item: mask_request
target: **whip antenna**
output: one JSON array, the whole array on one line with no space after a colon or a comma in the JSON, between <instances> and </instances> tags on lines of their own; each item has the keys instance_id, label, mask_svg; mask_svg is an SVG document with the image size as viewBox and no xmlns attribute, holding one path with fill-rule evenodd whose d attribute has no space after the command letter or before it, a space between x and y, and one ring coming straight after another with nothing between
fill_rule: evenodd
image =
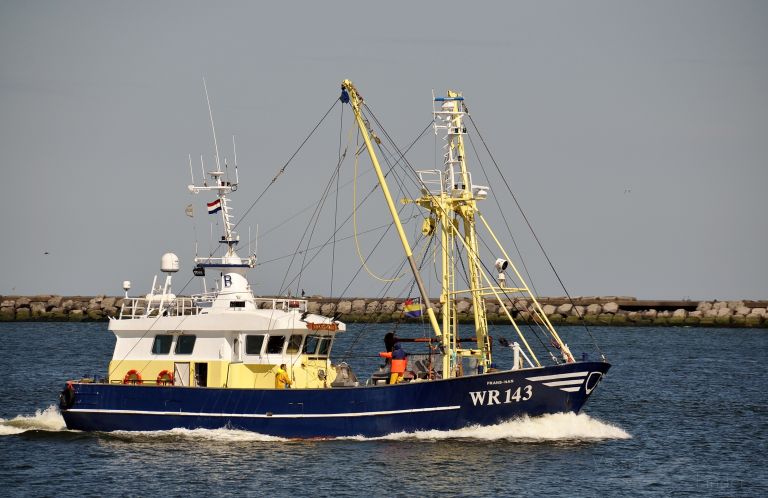
<instances>
[{"instance_id":1,"label":"whip antenna","mask_svg":"<svg viewBox=\"0 0 768 498\"><path fill-rule=\"evenodd\" d=\"M190 171L191 179L191 183L193 186L195 182L194 181L193 169L192 165L191 154L188 154L188 158Z\"/></svg>"},{"instance_id":2,"label":"whip antenna","mask_svg":"<svg viewBox=\"0 0 768 498\"><path fill-rule=\"evenodd\" d=\"M211 121L212 132L214 140L215 152L217 171L221 171L219 155L219 151L217 141L215 130L214 121L212 115L211 105L207 88L207 84L205 78L203 78L204 86L206 97L209 113L210 123Z\"/></svg>"},{"instance_id":3,"label":"whip antenna","mask_svg":"<svg viewBox=\"0 0 768 498\"><path fill-rule=\"evenodd\" d=\"M232 136L233 144L234 159L235 175L235 185L239 184L238 167L236 148L235 136L234 135Z\"/></svg>"}]
</instances>

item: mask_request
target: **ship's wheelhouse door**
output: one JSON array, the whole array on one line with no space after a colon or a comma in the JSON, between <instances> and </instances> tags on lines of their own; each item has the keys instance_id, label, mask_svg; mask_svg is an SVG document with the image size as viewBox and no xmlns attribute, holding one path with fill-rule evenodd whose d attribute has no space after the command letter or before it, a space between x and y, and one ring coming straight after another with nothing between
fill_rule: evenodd
<instances>
[{"instance_id":1,"label":"ship's wheelhouse door","mask_svg":"<svg viewBox=\"0 0 768 498\"><path fill-rule=\"evenodd\" d=\"M190 363L187 362L183 363L176 362L178 363L174 363L174 384L178 386L190 386Z\"/></svg>"}]
</instances>

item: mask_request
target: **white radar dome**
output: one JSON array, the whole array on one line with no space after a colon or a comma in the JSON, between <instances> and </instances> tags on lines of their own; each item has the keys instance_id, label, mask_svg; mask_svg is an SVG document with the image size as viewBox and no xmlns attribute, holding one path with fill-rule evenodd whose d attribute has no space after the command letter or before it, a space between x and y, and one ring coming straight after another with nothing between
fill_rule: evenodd
<instances>
[{"instance_id":1,"label":"white radar dome","mask_svg":"<svg viewBox=\"0 0 768 498\"><path fill-rule=\"evenodd\" d=\"M173 253L165 253L161 259L161 272L171 273L178 272L180 267L179 262L178 256Z\"/></svg>"}]
</instances>

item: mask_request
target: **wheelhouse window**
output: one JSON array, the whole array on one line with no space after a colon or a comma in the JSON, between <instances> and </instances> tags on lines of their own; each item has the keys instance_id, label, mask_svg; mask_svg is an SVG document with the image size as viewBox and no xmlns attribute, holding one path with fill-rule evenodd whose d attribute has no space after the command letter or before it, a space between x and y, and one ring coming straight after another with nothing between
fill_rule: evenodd
<instances>
[{"instance_id":1,"label":"wheelhouse window","mask_svg":"<svg viewBox=\"0 0 768 498\"><path fill-rule=\"evenodd\" d=\"M264 343L265 335L247 335L246 338L246 351L245 351L247 355L260 355Z\"/></svg>"},{"instance_id":2,"label":"wheelhouse window","mask_svg":"<svg viewBox=\"0 0 768 498\"><path fill-rule=\"evenodd\" d=\"M316 336L307 336L305 344L304 343L303 353L312 356L327 356L332 342L332 337Z\"/></svg>"},{"instance_id":3,"label":"wheelhouse window","mask_svg":"<svg viewBox=\"0 0 768 498\"><path fill-rule=\"evenodd\" d=\"M175 354L182 354L180 355L192 354L196 340L196 336L192 335L180 335L177 339L175 350Z\"/></svg>"},{"instance_id":4,"label":"wheelhouse window","mask_svg":"<svg viewBox=\"0 0 768 498\"><path fill-rule=\"evenodd\" d=\"M316 352L320 337L316 336L307 336L303 349L303 353L310 355L314 355Z\"/></svg>"},{"instance_id":5,"label":"wheelhouse window","mask_svg":"<svg viewBox=\"0 0 768 498\"><path fill-rule=\"evenodd\" d=\"M317 355L322 356L327 356L332 342L332 338L327 337L322 338L318 347Z\"/></svg>"},{"instance_id":6,"label":"wheelhouse window","mask_svg":"<svg viewBox=\"0 0 768 498\"><path fill-rule=\"evenodd\" d=\"M267 345L267 354L282 354L283 347L285 342L285 336L270 336Z\"/></svg>"},{"instance_id":7,"label":"wheelhouse window","mask_svg":"<svg viewBox=\"0 0 768 498\"><path fill-rule=\"evenodd\" d=\"M153 342L152 349L152 354L163 355L168 354L171 348L173 337L172 335L164 335L156 335Z\"/></svg>"},{"instance_id":8,"label":"wheelhouse window","mask_svg":"<svg viewBox=\"0 0 768 498\"><path fill-rule=\"evenodd\" d=\"M297 354L301 349L302 342L303 336L301 335L291 335L288 344L286 351L287 354Z\"/></svg>"}]
</instances>

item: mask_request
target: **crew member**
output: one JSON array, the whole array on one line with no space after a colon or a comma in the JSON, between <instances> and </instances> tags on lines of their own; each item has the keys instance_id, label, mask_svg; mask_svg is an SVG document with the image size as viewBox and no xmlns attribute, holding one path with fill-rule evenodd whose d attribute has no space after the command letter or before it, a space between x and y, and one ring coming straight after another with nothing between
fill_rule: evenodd
<instances>
[{"instance_id":1,"label":"crew member","mask_svg":"<svg viewBox=\"0 0 768 498\"><path fill-rule=\"evenodd\" d=\"M391 352L380 352L379 356L390 360L390 377L389 384L396 384L402 380L407 367L407 354L401 347L399 343L395 343Z\"/></svg>"},{"instance_id":2,"label":"crew member","mask_svg":"<svg viewBox=\"0 0 768 498\"><path fill-rule=\"evenodd\" d=\"M283 389L292 385L292 381L290 379L286 370L286 364L281 364L276 373L275 380L275 389Z\"/></svg>"}]
</instances>

